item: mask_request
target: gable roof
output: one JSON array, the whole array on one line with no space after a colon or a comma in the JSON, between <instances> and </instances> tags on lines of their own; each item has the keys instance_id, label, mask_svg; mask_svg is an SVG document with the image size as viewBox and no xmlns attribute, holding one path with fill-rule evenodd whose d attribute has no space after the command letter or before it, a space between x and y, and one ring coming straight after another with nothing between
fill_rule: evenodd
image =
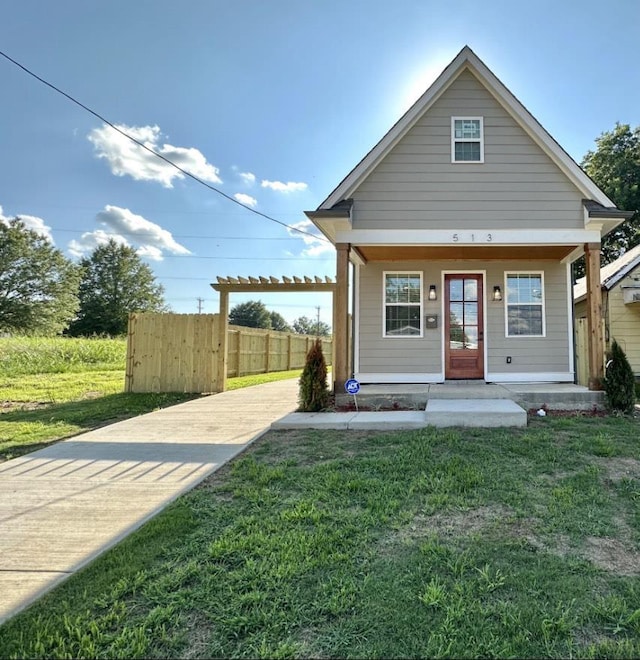
<instances>
[{"instance_id":1,"label":"gable roof","mask_svg":"<svg viewBox=\"0 0 640 660\"><path fill-rule=\"evenodd\" d=\"M486 66L469 47L465 46L428 89L342 181L336 188L318 207L318 211L331 209L334 205L351 196L358 186L457 78L464 70L469 70L486 88L534 141L551 159L581 192L586 198L594 200L600 205L608 209L615 209L615 205L596 185L560 145L550 135L522 104Z\"/></svg>"},{"instance_id":2,"label":"gable roof","mask_svg":"<svg viewBox=\"0 0 640 660\"><path fill-rule=\"evenodd\" d=\"M636 268L640 265L640 244L626 252L613 262L607 265L602 267L600 272L602 289L610 290L619 282L632 272ZM574 295L574 301L577 302L586 296L586 277L582 277L576 281L573 289Z\"/></svg>"}]
</instances>

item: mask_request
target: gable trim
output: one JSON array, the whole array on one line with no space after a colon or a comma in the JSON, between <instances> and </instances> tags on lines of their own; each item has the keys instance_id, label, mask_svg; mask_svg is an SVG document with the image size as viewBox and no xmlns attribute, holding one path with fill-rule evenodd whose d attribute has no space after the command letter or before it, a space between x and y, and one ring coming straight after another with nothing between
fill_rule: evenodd
<instances>
[{"instance_id":1,"label":"gable trim","mask_svg":"<svg viewBox=\"0 0 640 660\"><path fill-rule=\"evenodd\" d=\"M361 183L422 116L452 84L464 70L468 70L476 77L533 140L559 168L584 196L592 199L606 207L615 207L614 203L605 195L560 145L533 116L526 108L486 66L469 47L465 46L428 89L356 166L318 208L318 210L328 209L345 198L350 197Z\"/></svg>"}]
</instances>

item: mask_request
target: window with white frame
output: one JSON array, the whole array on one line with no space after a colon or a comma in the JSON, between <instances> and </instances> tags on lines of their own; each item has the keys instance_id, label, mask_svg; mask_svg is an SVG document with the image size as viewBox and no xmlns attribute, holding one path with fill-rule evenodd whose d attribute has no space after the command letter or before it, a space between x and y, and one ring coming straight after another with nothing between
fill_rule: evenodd
<instances>
[{"instance_id":1,"label":"window with white frame","mask_svg":"<svg viewBox=\"0 0 640 660\"><path fill-rule=\"evenodd\" d=\"M452 117L451 138L452 162L484 162L483 117Z\"/></svg>"},{"instance_id":2,"label":"window with white frame","mask_svg":"<svg viewBox=\"0 0 640 660\"><path fill-rule=\"evenodd\" d=\"M543 273L534 273L512 272L505 274L506 282L506 303L505 307L506 319L506 334L510 337L520 336L533 337L545 335L544 288Z\"/></svg>"},{"instance_id":3,"label":"window with white frame","mask_svg":"<svg viewBox=\"0 0 640 660\"><path fill-rule=\"evenodd\" d=\"M383 337L422 337L422 273L416 272L384 272L384 318Z\"/></svg>"}]
</instances>

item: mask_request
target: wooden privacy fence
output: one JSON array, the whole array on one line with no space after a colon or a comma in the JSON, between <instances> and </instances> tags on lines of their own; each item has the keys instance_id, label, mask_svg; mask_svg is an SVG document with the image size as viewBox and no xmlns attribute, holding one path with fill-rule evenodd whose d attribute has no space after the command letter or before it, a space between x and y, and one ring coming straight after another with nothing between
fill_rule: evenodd
<instances>
[{"instance_id":1,"label":"wooden privacy fence","mask_svg":"<svg viewBox=\"0 0 640 660\"><path fill-rule=\"evenodd\" d=\"M228 329L227 342L227 377L232 377L302 368L305 362L307 352L315 340L314 336L303 335L229 325ZM328 338L321 338L324 356L327 364L331 364L332 346L332 340Z\"/></svg>"},{"instance_id":2,"label":"wooden privacy fence","mask_svg":"<svg viewBox=\"0 0 640 660\"><path fill-rule=\"evenodd\" d=\"M588 327L586 318L578 318L575 322L575 341L576 363L576 377L578 385L588 386L589 377L588 339ZM605 336L604 322L603 319L603 336ZM603 362L607 359L603 353Z\"/></svg>"},{"instance_id":3,"label":"wooden privacy fence","mask_svg":"<svg viewBox=\"0 0 640 660\"><path fill-rule=\"evenodd\" d=\"M141 313L129 315L125 391L130 392L218 392L222 390L222 370L226 368L227 377L231 377L303 368L307 352L316 337L229 325L227 336L227 357L220 354L220 319L218 314L163 314ZM332 344L331 338L322 338L323 350L327 364L331 364Z\"/></svg>"}]
</instances>

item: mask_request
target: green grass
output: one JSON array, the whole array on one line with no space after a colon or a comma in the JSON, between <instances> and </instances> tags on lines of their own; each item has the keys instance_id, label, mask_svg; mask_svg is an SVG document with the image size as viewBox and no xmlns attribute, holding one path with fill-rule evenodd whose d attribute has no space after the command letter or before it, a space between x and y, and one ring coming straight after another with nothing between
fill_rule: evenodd
<instances>
[{"instance_id":1,"label":"green grass","mask_svg":"<svg viewBox=\"0 0 640 660\"><path fill-rule=\"evenodd\" d=\"M10 459L41 448L51 443L100 426L181 402L197 395L180 393L150 394L124 393L126 345L125 339L95 339L18 337L20 338L0 338L0 461ZM301 370L253 375L228 380L228 390L299 376Z\"/></svg>"},{"instance_id":2,"label":"green grass","mask_svg":"<svg viewBox=\"0 0 640 660\"><path fill-rule=\"evenodd\" d=\"M53 338L33 337L17 337L15 338L0 338L0 378L25 374L66 373L93 371L124 371L126 352L126 339L88 339L57 337Z\"/></svg>"},{"instance_id":3,"label":"green grass","mask_svg":"<svg viewBox=\"0 0 640 660\"><path fill-rule=\"evenodd\" d=\"M287 371L266 373L230 378L227 381L227 390L233 390L256 385L294 378L299 378L302 372L301 369Z\"/></svg>"},{"instance_id":4,"label":"green grass","mask_svg":"<svg viewBox=\"0 0 640 660\"><path fill-rule=\"evenodd\" d=\"M526 657L638 657L640 653L640 426L637 418L549 418L532 420L528 429L434 430L369 434L331 431L271 432L120 545L0 628L0 656L27 657Z\"/></svg>"}]
</instances>

